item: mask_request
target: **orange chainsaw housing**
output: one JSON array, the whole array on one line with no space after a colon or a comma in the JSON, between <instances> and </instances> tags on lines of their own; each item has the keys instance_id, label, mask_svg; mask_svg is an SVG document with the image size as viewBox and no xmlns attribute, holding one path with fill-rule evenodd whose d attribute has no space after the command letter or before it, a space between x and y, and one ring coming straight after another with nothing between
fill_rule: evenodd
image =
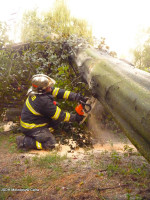
<instances>
[{"instance_id":1,"label":"orange chainsaw housing","mask_svg":"<svg viewBox=\"0 0 150 200\"><path fill-rule=\"evenodd\" d=\"M78 104L80 105L77 105L75 109L78 114L83 116L84 114L83 108L82 104Z\"/></svg>"}]
</instances>

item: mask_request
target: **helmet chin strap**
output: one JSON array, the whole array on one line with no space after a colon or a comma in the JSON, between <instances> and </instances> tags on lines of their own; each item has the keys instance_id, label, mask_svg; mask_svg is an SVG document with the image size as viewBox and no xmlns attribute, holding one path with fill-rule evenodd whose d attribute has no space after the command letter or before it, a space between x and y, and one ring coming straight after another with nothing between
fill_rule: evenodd
<instances>
[{"instance_id":1,"label":"helmet chin strap","mask_svg":"<svg viewBox=\"0 0 150 200\"><path fill-rule=\"evenodd\" d=\"M39 94L43 94L46 93L46 89L38 88L37 90Z\"/></svg>"}]
</instances>

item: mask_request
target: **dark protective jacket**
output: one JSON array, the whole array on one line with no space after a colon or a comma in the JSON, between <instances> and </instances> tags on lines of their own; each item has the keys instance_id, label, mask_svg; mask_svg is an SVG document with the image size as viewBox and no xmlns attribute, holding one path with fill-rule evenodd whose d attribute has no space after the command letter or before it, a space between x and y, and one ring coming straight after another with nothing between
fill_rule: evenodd
<instances>
[{"instance_id":1,"label":"dark protective jacket","mask_svg":"<svg viewBox=\"0 0 150 200\"><path fill-rule=\"evenodd\" d=\"M48 127L52 126L53 128L53 124L56 124L56 122L63 122L75 121L75 114L71 114L67 112L62 111L54 102L54 97L58 98L59 99L64 99L72 101L75 101L78 95L79 94L68 91L63 90L65 89L56 88L52 88L52 92L50 93L33 95L28 97L24 105L22 110L20 123L22 132L25 133L29 134L41 128L42 127Z\"/></svg>"}]
</instances>

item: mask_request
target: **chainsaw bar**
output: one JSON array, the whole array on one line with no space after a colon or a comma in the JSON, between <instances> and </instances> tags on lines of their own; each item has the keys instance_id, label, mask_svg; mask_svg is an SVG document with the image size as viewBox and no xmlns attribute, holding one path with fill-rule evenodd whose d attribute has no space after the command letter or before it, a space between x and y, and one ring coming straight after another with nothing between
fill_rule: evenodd
<instances>
[{"instance_id":1,"label":"chainsaw bar","mask_svg":"<svg viewBox=\"0 0 150 200\"><path fill-rule=\"evenodd\" d=\"M94 107L97 101L97 99L93 97L92 97L88 99L85 105L85 108L84 109L89 112L84 112L84 117L83 120L78 124L82 124L86 119L89 115ZM90 106L90 111L88 111L89 109L89 104ZM87 104L87 105L86 106L86 104Z\"/></svg>"}]
</instances>

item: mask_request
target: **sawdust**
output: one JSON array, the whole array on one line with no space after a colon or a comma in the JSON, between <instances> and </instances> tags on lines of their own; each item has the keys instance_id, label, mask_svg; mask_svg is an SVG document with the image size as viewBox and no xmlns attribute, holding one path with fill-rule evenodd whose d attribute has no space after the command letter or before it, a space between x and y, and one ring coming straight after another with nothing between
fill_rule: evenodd
<instances>
[{"instance_id":1,"label":"sawdust","mask_svg":"<svg viewBox=\"0 0 150 200\"><path fill-rule=\"evenodd\" d=\"M4 130L3 131L3 132L7 132L13 129L13 128L18 126L18 124L13 122L14 121L9 121L7 122L8 123L4 122L0 124L0 129Z\"/></svg>"}]
</instances>

